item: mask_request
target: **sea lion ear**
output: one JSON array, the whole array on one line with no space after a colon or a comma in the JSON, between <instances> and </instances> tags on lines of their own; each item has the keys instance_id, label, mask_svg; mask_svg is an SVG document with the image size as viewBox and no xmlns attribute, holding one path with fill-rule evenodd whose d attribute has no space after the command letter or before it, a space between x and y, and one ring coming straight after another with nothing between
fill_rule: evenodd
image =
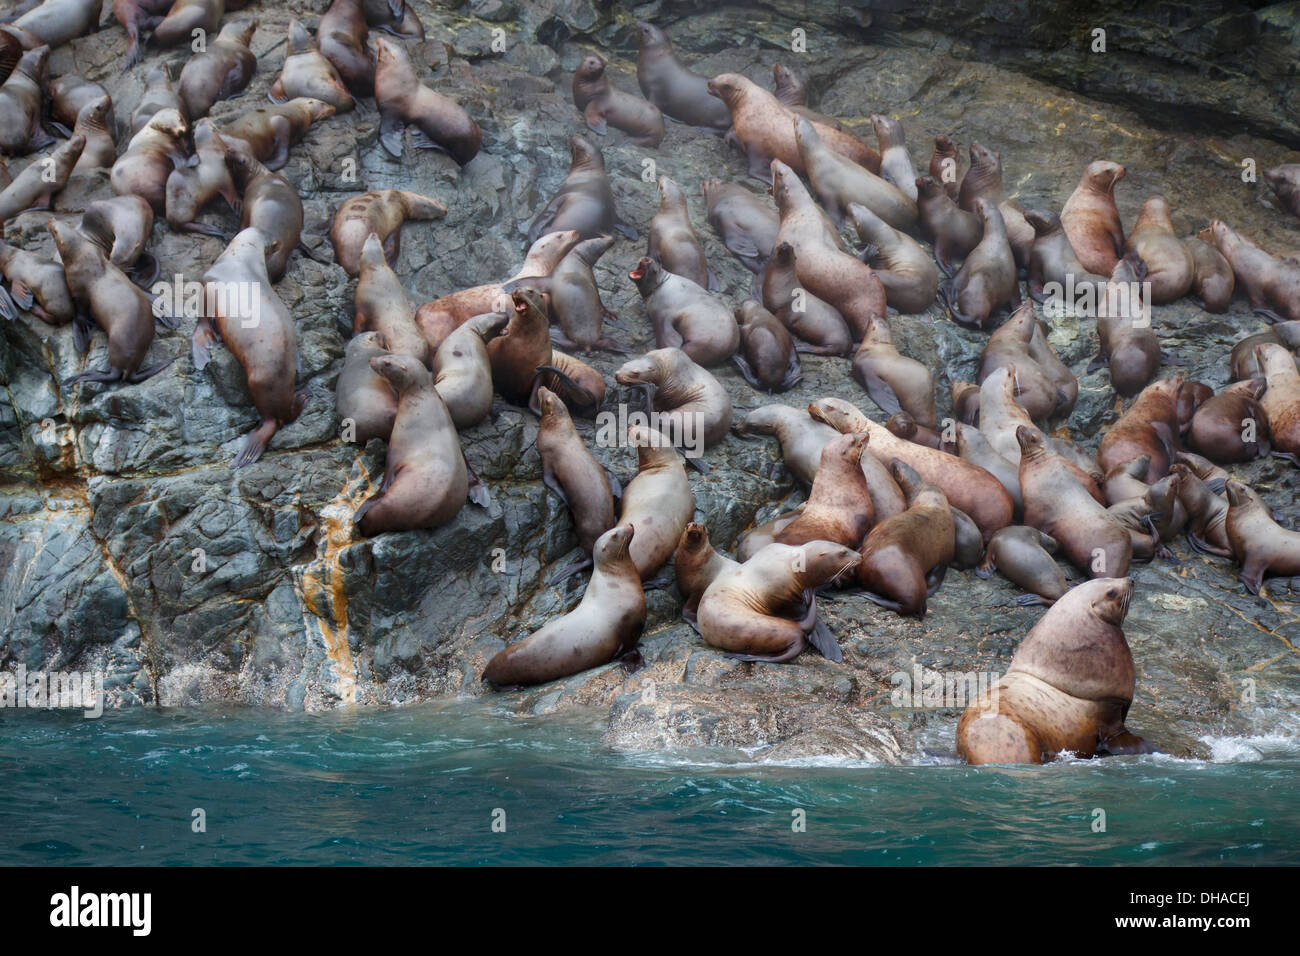
<instances>
[{"instance_id":1,"label":"sea lion ear","mask_svg":"<svg viewBox=\"0 0 1300 956\"><path fill-rule=\"evenodd\" d=\"M275 254L281 249L281 240L278 238L271 238L269 242L266 243L265 250L267 254Z\"/></svg>"}]
</instances>

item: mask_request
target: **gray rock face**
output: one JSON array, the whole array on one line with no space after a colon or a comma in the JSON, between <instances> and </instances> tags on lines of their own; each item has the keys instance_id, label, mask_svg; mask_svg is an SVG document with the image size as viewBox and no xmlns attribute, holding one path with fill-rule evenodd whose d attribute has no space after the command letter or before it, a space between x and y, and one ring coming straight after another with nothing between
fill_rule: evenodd
<instances>
[{"instance_id":1,"label":"gray rock face","mask_svg":"<svg viewBox=\"0 0 1300 956\"><path fill-rule=\"evenodd\" d=\"M142 385L59 387L63 378L106 361L101 333L87 358L76 355L71 334L25 314L0 332L0 667L104 670L110 705L228 701L294 710L399 703L484 692L477 676L494 653L577 604L582 580L548 583L579 552L567 508L541 485L534 416L510 408L461 435L468 461L492 489L493 508L467 507L445 528L362 539L348 519L383 479L384 446L341 443L333 400L355 288L340 268L295 255L277 291L296 318L307 408L256 464L234 473L227 464L256 420L241 367L224 348L201 374L188 358L193 319L158 333L146 363L178 359ZM1281 83L1269 68L1295 69L1296 22L1274 8L1204 17L1191 6L1161 5L1164 22L1126 13L1103 60L1061 49L1086 43L1082 14L1051 22L1056 5L790 3L737 12L664 2L637 9L665 26L681 54L703 75L736 70L767 86L778 60L808 76L815 109L839 116L868 143L872 110L902 117L916 168L927 165L934 133L950 132L965 150L974 139L1002 153L1008 190L1022 206L1060 209L1089 160L1110 157L1129 168L1116 197L1127 224L1150 192L1163 191L1184 236L1220 217L1267 248L1300 246L1265 185L1241 182L1242 158L1266 168L1290 157L1281 144L1300 142L1295 82ZM446 219L406 225L397 268L413 304L512 274L523 257L526 225L568 172L567 137L585 128L569 97L570 73L588 49L605 55L614 85L636 91L632 14L617 4L475 0L458 6L417 3L429 40L408 46L428 83L460 100L484 128L484 150L462 171L444 154L410 148L398 163L379 147L374 101L314 126L282 171L306 201L305 243L327 261L332 213L350 192L400 187L445 201ZM775 760L834 755L884 761L914 759L922 748L950 755L958 708L903 712L890 707L891 675L919 664L932 669L999 672L1042 610L1017 608L1010 582L951 571L923 621L901 620L850 592L824 594L819 604L846 653L841 665L808 653L789 666L744 664L715 653L681 622L673 589L651 591L641 672L614 664L499 700L523 716L589 707L608 714L606 744L618 748L725 746ZM1300 611L1282 581L1271 585L1272 599L1250 599L1227 561L1206 561L1177 544L1180 562L1141 566L1126 630L1140 671L1130 726L1172 750L1201 750L1203 736L1270 731L1296 707ZM654 170L681 183L710 263L733 304L747 297L751 278L708 227L698 183L713 175L746 183L744 161L718 138L672 123L658 151L629 146L619 131L594 140L602 147L621 218L644 231L657 205ZM707 455L712 473L691 476L698 511L716 545L730 550L743 531L802 500L772 441L729 437ZM1239 302L1227 316L1210 316L1186 301L1154 310L1158 334L1189 376L1222 386L1232 342L1265 326ZM895 342L934 368L941 415L950 413L949 382L972 377L985 336L957 327L935 306L923 315L894 317ZM144 65L122 72L123 31L117 25L53 51L51 73L75 72L107 85L123 118L136 106L148 68L183 52L150 50ZM1069 432L1091 448L1120 411L1105 371L1084 374L1097 342L1090 321L1056 321L1051 340L1082 384ZM611 332L635 353L654 347L652 330L628 274L646 247L621 238L595 269L605 303L629 329ZM289 10L256 3L258 71L246 94L213 108L216 119L262 104L282 62ZM843 360L804 356L802 385L777 399L798 408L827 393L847 397L882 421ZM160 221L151 244L165 275L197 280L224 247L218 238L172 234ZM1299 519L1297 470L1274 459L1238 469L1290 523ZM26 212L7 223L6 241L53 257L45 212ZM111 192L103 173L76 177L55 203L59 217ZM717 371L739 414L770 401L727 367ZM593 448L598 459L626 481L636 470L631 449ZM612 381L622 356L591 353L617 402L629 399ZM236 219L217 203L203 217L233 233ZM1046 80L1143 108L1102 103L1048 84ZM807 30L808 53L788 51L794 26ZM1088 15L1102 26L1113 4Z\"/></svg>"}]
</instances>

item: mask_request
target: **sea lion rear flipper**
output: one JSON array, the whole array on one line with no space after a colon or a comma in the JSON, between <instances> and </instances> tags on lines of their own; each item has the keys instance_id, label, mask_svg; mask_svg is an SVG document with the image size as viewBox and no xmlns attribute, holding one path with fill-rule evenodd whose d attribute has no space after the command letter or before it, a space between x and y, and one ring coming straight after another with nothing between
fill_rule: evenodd
<instances>
[{"instance_id":1,"label":"sea lion rear flipper","mask_svg":"<svg viewBox=\"0 0 1300 956\"><path fill-rule=\"evenodd\" d=\"M1108 359L1104 356L1100 354L1091 360L1085 372L1089 374L1099 370L1108 364Z\"/></svg>"},{"instance_id":2,"label":"sea lion rear flipper","mask_svg":"<svg viewBox=\"0 0 1300 956\"><path fill-rule=\"evenodd\" d=\"M469 501L485 509L490 508L492 503L489 489L479 478L466 459L464 459L469 484L467 496ZM461 456L464 458L464 451Z\"/></svg>"},{"instance_id":3,"label":"sea lion rear flipper","mask_svg":"<svg viewBox=\"0 0 1300 956\"><path fill-rule=\"evenodd\" d=\"M384 238L382 243L387 263L391 267L395 266L400 254L400 229L396 229Z\"/></svg>"},{"instance_id":4,"label":"sea lion rear flipper","mask_svg":"<svg viewBox=\"0 0 1300 956\"><path fill-rule=\"evenodd\" d=\"M555 586L568 579L577 573L593 566L593 559L590 556L573 562L560 569L556 576L549 581L550 586Z\"/></svg>"},{"instance_id":5,"label":"sea lion rear flipper","mask_svg":"<svg viewBox=\"0 0 1300 956\"><path fill-rule=\"evenodd\" d=\"M1252 310L1254 314L1258 315L1271 325L1287 321L1276 312L1270 309L1260 307Z\"/></svg>"},{"instance_id":6,"label":"sea lion rear flipper","mask_svg":"<svg viewBox=\"0 0 1300 956\"><path fill-rule=\"evenodd\" d=\"M550 200L537 215L529 227L527 238L530 245L534 243L542 236L551 231L550 227L554 220L565 197L564 193L560 192Z\"/></svg>"},{"instance_id":7,"label":"sea lion rear flipper","mask_svg":"<svg viewBox=\"0 0 1300 956\"><path fill-rule=\"evenodd\" d=\"M710 292L720 292L723 288L721 281L714 271L710 267L707 270L707 287Z\"/></svg>"},{"instance_id":8,"label":"sea lion rear flipper","mask_svg":"<svg viewBox=\"0 0 1300 956\"><path fill-rule=\"evenodd\" d=\"M927 575L927 597L932 597L941 585L946 575L948 567L945 563L932 570Z\"/></svg>"},{"instance_id":9,"label":"sea lion rear flipper","mask_svg":"<svg viewBox=\"0 0 1300 956\"><path fill-rule=\"evenodd\" d=\"M35 152L55 142L55 137L49 134L44 128L37 126L36 130L29 141L28 146L29 152ZM65 139L71 137L72 133L66 130L66 126L61 128L66 131ZM51 126L62 126L51 122Z\"/></svg>"},{"instance_id":10,"label":"sea lion rear flipper","mask_svg":"<svg viewBox=\"0 0 1300 956\"><path fill-rule=\"evenodd\" d=\"M277 423L273 420L263 420L255 429L246 436L244 443L236 456L232 461L230 467L234 469L240 468L257 461L265 450L270 440L278 429Z\"/></svg>"},{"instance_id":11,"label":"sea lion rear flipper","mask_svg":"<svg viewBox=\"0 0 1300 956\"><path fill-rule=\"evenodd\" d=\"M710 474L711 469L709 465L700 458L691 456L684 456L684 460L686 465L692 468L702 475L706 475Z\"/></svg>"},{"instance_id":12,"label":"sea lion rear flipper","mask_svg":"<svg viewBox=\"0 0 1300 956\"><path fill-rule=\"evenodd\" d=\"M1226 488L1227 477L1216 477L1204 482L1207 488L1213 493L1217 495L1224 495Z\"/></svg>"},{"instance_id":13,"label":"sea lion rear flipper","mask_svg":"<svg viewBox=\"0 0 1300 956\"><path fill-rule=\"evenodd\" d=\"M434 149L443 152L448 152L446 147L431 138L428 133L416 125L411 125L411 143L414 148L419 149Z\"/></svg>"},{"instance_id":14,"label":"sea lion rear flipper","mask_svg":"<svg viewBox=\"0 0 1300 956\"><path fill-rule=\"evenodd\" d=\"M1038 605L1051 606L1054 602L1043 597L1035 593L1023 593L1018 595L1014 599L1014 605L1024 607Z\"/></svg>"},{"instance_id":15,"label":"sea lion rear flipper","mask_svg":"<svg viewBox=\"0 0 1300 956\"><path fill-rule=\"evenodd\" d=\"M638 241L639 235L636 229L620 220L616 219L613 225L614 230L622 235L626 238L632 241Z\"/></svg>"},{"instance_id":16,"label":"sea lion rear flipper","mask_svg":"<svg viewBox=\"0 0 1300 956\"><path fill-rule=\"evenodd\" d=\"M199 317L192 338L191 355L196 370L202 371L211 360L211 348L219 339L216 329L206 317Z\"/></svg>"},{"instance_id":17,"label":"sea lion rear flipper","mask_svg":"<svg viewBox=\"0 0 1300 956\"><path fill-rule=\"evenodd\" d=\"M327 265L332 264L332 259L324 258L304 242L300 240L296 247L299 252L308 258L320 264Z\"/></svg>"},{"instance_id":18,"label":"sea lion rear flipper","mask_svg":"<svg viewBox=\"0 0 1300 956\"><path fill-rule=\"evenodd\" d=\"M160 273L160 264L156 256L148 252L143 252L129 271L128 275L135 284L146 290L151 288Z\"/></svg>"},{"instance_id":19,"label":"sea lion rear flipper","mask_svg":"<svg viewBox=\"0 0 1300 956\"><path fill-rule=\"evenodd\" d=\"M556 478L552 469L544 462L543 465L543 482L544 486L553 492L567 507L571 507L565 491Z\"/></svg>"},{"instance_id":20,"label":"sea lion rear flipper","mask_svg":"<svg viewBox=\"0 0 1300 956\"><path fill-rule=\"evenodd\" d=\"M16 303L9 292L0 285L0 316L8 320L13 321L17 319L18 311Z\"/></svg>"},{"instance_id":21,"label":"sea lion rear flipper","mask_svg":"<svg viewBox=\"0 0 1300 956\"><path fill-rule=\"evenodd\" d=\"M733 235L727 236L724 240L725 247L736 256L743 259L752 258L759 258L761 254L757 246L751 238L745 235Z\"/></svg>"},{"instance_id":22,"label":"sea lion rear flipper","mask_svg":"<svg viewBox=\"0 0 1300 956\"><path fill-rule=\"evenodd\" d=\"M400 159L402 155L402 134L406 125L400 116L390 110L381 110L380 130L379 139L385 150L395 157Z\"/></svg>"},{"instance_id":23,"label":"sea lion rear flipper","mask_svg":"<svg viewBox=\"0 0 1300 956\"><path fill-rule=\"evenodd\" d=\"M762 387L756 375L746 359L741 353L738 352L732 355L733 363L737 366L745 380L754 388L761 391Z\"/></svg>"},{"instance_id":24,"label":"sea lion rear flipper","mask_svg":"<svg viewBox=\"0 0 1300 956\"><path fill-rule=\"evenodd\" d=\"M788 359L786 373L778 387L777 391L785 391L795 388L802 380L802 368L798 357L797 350L792 350Z\"/></svg>"},{"instance_id":25,"label":"sea lion rear flipper","mask_svg":"<svg viewBox=\"0 0 1300 956\"><path fill-rule=\"evenodd\" d=\"M272 103L281 104L288 102L288 98L284 92L282 78L277 78L268 91L268 98Z\"/></svg>"},{"instance_id":26,"label":"sea lion rear flipper","mask_svg":"<svg viewBox=\"0 0 1300 956\"><path fill-rule=\"evenodd\" d=\"M132 384L137 384L146 380L157 374L173 363L180 356L174 356L149 368L139 370L125 377L125 381Z\"/></svg>"},{"instance_id":27,"label":"sea lion rear flipper","mask_svg":"<svg viewBox=\"0 0 1300 956\"><path fill-rule=\"evenodd\" d=\"M1163 365L1180 367L1188 364L1186 360L1177 357L1166 351L1162 350L1160 353L1160 360Z\"/></svg>"},{"instance_id":28,"label":"sea lion rear flipper","mask_svg":"<svg viewBox=\"0 0 1300 956\"><path fill-rule=\"evenodd\" d=\"M89 350L91 336L95 327L93 320L88 314L79 311L74 318L74 346L79 353L83 354Z\"/></svg>"},{"instance_id":29,"label":"sea lion rear flipper","mask_svg":"<svg viewBox=\"0 0 1300 956\"><path fill-rule=\"evenodd\" d=\"M101 372L87 371L70 377L64 380L62 384L65 387L88 382L96 382L109 383L118 381L122 377L119 370L110 368L109 370Z\"/></svg>"},{"instance_id":30,"label":"sea lion rear flipper","mask_svg":"<svg viewBox=\"0 0 1300 956\"><path fill-rule=\"evenodd\" d=\"M587 127L593 132L602 136L606 135L608 127L603 115L599 111L597 100L593 100L589 101L583 112Z\"/></svg>"},{"instance_id":31,"label":"sea lion rear flipper","mask_svg":"<svg viewBox=\"0 0 1300 956\"><path fill-rule=\"evenodd\" d=\"M203 235L221 238L228 240L233 237L229 236L221 229L215 225L196 220L185 224L181 227L182 231Z\"/></svg>"},{"instance_id":32,"label":"sea lion rear flipper","mask_svg":"<svg viewBox=\"0 0 1300 956\"><path fill-rule=\"evenodd\" d=\"M773 158L765 153L754 144L741 144L747 154L750 176L770 186L772 179L771 162Z\"/></svg>"}]
</instances>

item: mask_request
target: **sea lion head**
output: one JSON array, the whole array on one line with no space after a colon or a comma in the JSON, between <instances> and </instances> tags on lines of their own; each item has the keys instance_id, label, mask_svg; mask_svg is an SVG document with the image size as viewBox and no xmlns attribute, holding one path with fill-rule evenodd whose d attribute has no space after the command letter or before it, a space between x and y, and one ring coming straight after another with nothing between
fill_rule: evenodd
<instances>
[{"instance_id":1,"label":"sea lion head","mask_svg":"<svg viewBox=\"0 0 1300 956\"><path fill-rule=\"evenodd\" d=\"M1259 367L1265 374L1274 373L1290 374L1289 369L1294 366L1294 357L1285 347L1275 343L1263 343L1255 346L1254 353L1256 361Z\"/></svg>"},{"instance_id":2,"label":"sea lion head","mask_svg":"<svg viewBox=\"0 0 1300 956\"><path fill-rule=\"evenodd\" d=\"M778 94L782 92L802 93L806 85L793 71L781 63L776 63L773 68L774 83Z\"/></svg>"},{"instance_id":3,"label":"sea lion head","mask_svg":"<svg viewBox=\"0 0 1300 956\"><path fill-rule=\"evenodd\" d=\"M1046 439L1037 428L1021 425L1016 428L1016 437L1021 449L1022 458L1027 457L1035 457L1046 453Z\"/></svg>"},{"instance_id":4,"label":"sea lion head","mask_svg":"<svg viewBox=\"0 0 1300 956\"><path fill-rule=\"evenodd\" d=\"M371 231L368 235L361 252L359 263L361 271L365 272L387 266L387 261L383 245L376 232Z\"/></svg>"},{"instance_id":5,"label":"sea lion head","mask_svg":"<svg viewBox=\"0 0 1300 956\"><path fill-rule=\"evenodd\" d=\"M662 369L655 353L670 351L665 349L660 349L624 363L615 373L616 382L625 386L634 386L650 384L657 384L662 378ZM671 351L680 351L675 348Z\"/></svg>"},{"instance_id":6,"label":"sea lion head","mask_svg":"<svg viewBox=\"0 0 1300 956\"><path fill-rule=\"evenodd\" d=\"M603 158L599 150L582 136L574 135L569 141L572 166L593 165L603 168Z\"/></svg>"},{"instance_id":7,"label":"sea lion head","mask_svg":"<svg viewBox=\"0 0 1300 956\"><path fill-rule=\"evenodd\" d=\"M1005 225L997 205L992 201L986 198L981 198L976 201L976 212L985 225L985 229L992 228L1005 231Z\"/></svg>"},{"instance_id":8,"label":"sea lion head","mask_svg":"<svg viewBox=\"0 0 1300 956\"><path fill-rule=\"evenodd\" d=\"M405 53L392 39L372 33L368 37L375 53L377 65L389 65L400 61Z\"/></svg>"},{"instance_id":9,"label":"sea lion head","mask_svg":"<svg viewBox=\"0 0 1300 956\"><path fill-rule=\"evenodd\" d=\"M900 411L889 418L885 426L891 433L900 438L911 441L917 433L918 425L914 418L908 412Z\"/></svg>"},{"instance_id":10,"label":"sea lion head","mask_svg":"<svg viewBox=\"0 0 1300 956\"><path fill-rule=\"evenodd\" d=\"M750 324L761 320L765 317L772 317L769 311L758 300L751 298L742 302L734 311L734 316L737 322L742 328Z\"/></svg>"},{"instance_id":11,"label":"sea lion head","mask_svg":"<svg viewBox=\"0 0 1300 956\"><path fill-rule=\"evenodd\" d=\"M921 476L911 466L899 459L895 458L889 464L889 472L902 491L909 506L926 485Z\"/></svg>"},{"instance_id":12,"label":"sea lion head","mask_svg":"<svg viewBox=\"0 0 1300 956\"><path fill-rule=\"evenodd\" d=\"M724 73L711 78L707 83L708 92L721 100L730 107L738 102L750 81L738 74L732 73Z\"/></svg>"},{"instance_id":13,"label":"sea lion head","mask_svg":"<svg viewBox=\"0 0 1300 956\"><path fill-rule=\"evenodd\" d=\"M920 199L928 199L936 197L942 193L946 196L946 192L941 184L934 177L927 175L918 176L915 180L915 185Z\"/></svg>"},{"instance_id":14,"label":"sea lion head","mask_svg":"<svg viewBox=\"0 0 1300 956\"><path fill-rule=\"evenodd\" d=\"M308 52L313 48L311 35L300 21L295 18L290 21L288 35L288 54L293 55Z\"/></svg>"},{"instance_id":15,"label":"sea lion head","mask_svg":"<svg viewBox=\"0 0 1300 956\"><path fill-rule=\"evenodd\" d=\"M645 21L638 20L635 24L639 44L642 49L668 45L668 39L661 29Z\"/></svg>"},{"instance_id":16,"label":"sea lion head","mask_svg":"<svg viewBox=\"0 0 1300 956\"><path fill-rule=\"evenodd\" d=\"M665 205L674 206L684 205L684 198L680 187L668 176L661 175L658 179L659 202L661 210Z\"/></svg>"},{"instance_id":17,"label":"sea lion head","mask_svg":"<svg viewBox=\"0 0 1300 956\"><path fill-rule=\"evenodd\" d=\"M1180 426L1184 430L1190 426L1191 420L1197 409L1214 395L1213 389L1203 383L1195 381L1189 381L1183 383L1178 390L1176 399L1177 415Z\"/></svg>"},{"instance_id":18,"label":"sea lion head","mask_svg":"<svg viewBox=\"0 0 1300 956\"><path fill-rule=\"evenodd\" d=\"M66 261L71 257L64 253L77 245L77 240L81 238L70 224L51 218L47 223L47 228L54 240L61 257Z\"/></svg>"},{"instance_id":19,"label":"sea lion head","mask_svg":"<svg viewBox=\"0 0 1300 956\"><path fill-rule=\"evenodd\" d=\"M226 42L248 47L258 24L257 20L249 18L240 18L229 22L222 26L216 42Z\"/></svg>"},{"instance_id":20,"label":"sea lion head","mask_svg":"<svg viewBox=\"0 0 1300 956\"><path fill-rule=\"evenodd\" d=\"M837 460L852 466L857 466L866 452L870 435L865 432L846 432L829 441L822 449L821 460L823 464L831 463Z\"/></svg>"},{"instance_id":21,"label":"sea lion head","mask_svg":"<svg viewBox=\"0 0 1300 956\"><path fill-rule=\"evenodd\" d=\"M112 108L112 98L106 94L90 101L82 108L77 117L78 123L84 121L97 128L106 129L107 118Z\"/></svg>"},{"instance_id":22,"label":"sea lion head","mask_svg":"<svg viewBox=\"0 0 1300 956\"><path fill-rule=\"evenodd\" d=\"M688 523L681 536L678 546L678 551L685 553L698 553L706 550L711 546L707 530L704 524L692 521Z\"/></svg>"},{"instance_id":23,"label":"sea lion head","mask_svg":"<svg viewBox=\"0 0 1300 956\"><path fill-rule=\"evenodd\" d=\"M629 278L633 280L643 297L656 289L663 279L663 272L658 263L648 257L643 257L638 263L637 267L629 273Z\"/></svg>"},{"instance_id":24,"label":"sea lion head","mask_svg":"<svg viewBox=\"0 0 1300 956\"><path fill-rule=\"evenodd\" d=\"M1232 508L1248 508L1262 505L1262 500L1256 491L1248 485L1236 479L1230 479L1226 482L1225 489L1229 503Z\"/></svg>"},{"instance_id":25,"label":"sea lion head","mask_svg":"<svg viewBox=\"0 0 1300 956\"><path fill-rule=\"evenodd\" d=\"M783 241L776 246L773 251L772 262L779 266L783 267L790 266L795 260L795 254L792 245L788 242Z\"/></svg>"},{"instance_id":26,"label":"sea lion head","mask_svg":"<svg viewBox=\"0 0 1300 956\"><path fill-rule=\"evenodd\" d=\"M1120 626L1126 617L1134 589L1134 581L1130 578L1098 578L1076 585L1076 590L1080 592L1079 598L1089 600L1089 606L1093 614L1101 620L1116 627Z\"/></svg>"},{"instance_id":27,"label":"sea lion head","mask_svg":"<svg viewBox=\"0 0 1300 956\"><path fill-rule=\"evenodd\" d=\"M537 397L543 420L561 417L567 419L569 418L568 412L561 398L554 392L544 386L538 386Z\"/></svg>"},{"instance_id":28,"label":"sea lion head","mask_svg":"<svg viewBox=\"0 0 1300 956\"><path fill-rule=\"evenodd\" d=\"M770 166L772 173L772 184L769 191L776 201L779 208L783 208L787 202L792 188L792 181L797 179L791 167L778 159L772 159Z\"/></svg>"},{"instance_id":29,"label":"sea lion head","mask_svg":"<svg viewBox=\"0 0 1300 956\"><path fill-rule=\"evenodd\" d=\"M837 397L827 396L811 402L808 406L808 413L815 420L831 426L843 433L857 430L857 425L864 417L860 410L848 402Z\"/></svg>"},{"instance_id":30,"label":"sea lion head","mask_svg":"<svg viewBox=\"0 0 1300 956\"><path fill-rule=\"evenodd\" d=\"M798 548L804 552L804 570L795 574L796 580L805 581L815 580L824 582L834 579L856 568L862 562L862 555L856 550L826 540L815 540L806 543Z\"/></svg>"},{"instance_id":31,"label":"sea lion head","mask_svg":"<svg viewBox=\"0 0 1300 956\"><path fill-rule=\"evenodd\" d=\"M525 258L530 262L540 263L549 272L581 240L578 230L562 230L545 234L531 245Z\"/></svg>"},{"instance_id":32,"label":"sea lion head","mask_svg":"<svg viewBox=\"0 0 1300 956\"><path fill-rule=\"evenodd\" d=\"M1125 167L1117 163L1109 161L1095 161L1088 166L1084 176L1084 182L1093 190L1103 193L1112 193L1115 186L1124 177L1126 172Z\"/></svg>"},{"instance_id":33,"label":"sea lion head","mask_svg":"<svg viewBox=\"0 0 1300 956\"><path fill-rule=\"evenodd\" d=\"M601 57L595 54L586 54L575 72L575 78L587 83L595 82L602 78L606 69L606 63Z\"/></svg>"},{"instance_id":34,"label":"sea lion head","mask_svg":"<svg viewBox=\"0 0 1300 956\"><path fill-rule=\"evenodd\" d=\"M596 542L593 548L593 559L597 565L602 567L613 561L628 558L629 549L634 535L634 526L630 523L625 522L614 527L605 532Z\"/></svg>"},{"instance_id":35,"label":"sea lion head","mask_svg":"<svg viewBox=\"0 0 1300 956\"><path fill-rule=\"evenodd\" d=\"M312 97L296 97L288 105L296 109L312 123L333 116L337 109L331 104Z\"/></svg>"},{"instance_id":36,"label":"sea lion head","mask_svg":"<svg viewBox=\"0 0 1300 956\"><path fill-rule=\"evenodd\" d=\"M149 123L148 128L176 140L182 139L188 131L188 126L184 118L176 108L166 108L154 114Z\"/></svg>"},{"instance_id":37,"label":"sea lion head","mask_svg":"<svg viewBox=\"0 0 1300 956\"><path fill-rule=\"evenodd\" d=\"M515 315L522 319L549 324L548 313L545 297L541 291L529 286L521 286L516 288L510 293Z\"/></svg>"},{"instance_id":38,"label":"sea lion head","mask_svg":"<svg viewBox=\"0 0 1300 956\"><path fill-rule=\"evenodd\" d=\"M901 122L879 113L871 115L870 119L873 130L878 138L882 147L889 145L900 145L904 142Z\"/></svg>"},{"instance_id":39,"label":"sea lion head","mask_svg":"<svg viewBox=\"0 0 1300 956\"><path fill-rule=\"evenodd\" d=\"M432 382L431 374L419 359L409 355L398 353L390 353L380 356L372 357L369 364L372 370L387 380L399 394Z\"/></svg>"},{"instance_id":40,"label":"sea lion head","mask_svg":"<svg viewBox=\"0 0 1300 956\"><path fill-rule=\"evenodd\" d=\"M999 154L978 143L973 142L970 148L970 161L972 171L985 171L1000 170L1001 162Z\"/></svg>"},{"instance_id":41,"label":"sea lion head","mask_svg":"<svg viewBox=\"0 0 1300 956\"><path fill-rule=\"evenodd\" d=\"M1170 474L1149 486L1144 498L1145 502L1157 511L1165 515L1171 514L1183 485L1184 478L1172 469Z\"/></svg>"},{"instance_id":42,"label":"sea lion head","mask_svg":"<svg viewBox=\"0 0 1300 956\"><path fill-rule=\"evenodd\" d=\"M388 351L387 344L382 332L376 331L368 331L353 335L345 347L345 353L363 350L373 350Z\"/></svg>"},{"instance_id":43,"label":"sea lion head","mask_svg":"<svg viewBox=\"0 0 1300 956\"><path fill-rule=\"evenodd\" d=\"M936 151L944 155L956 155L956 147L949 135L945 134L938 134L934 139Z\"/></svg>"}]
</instances>

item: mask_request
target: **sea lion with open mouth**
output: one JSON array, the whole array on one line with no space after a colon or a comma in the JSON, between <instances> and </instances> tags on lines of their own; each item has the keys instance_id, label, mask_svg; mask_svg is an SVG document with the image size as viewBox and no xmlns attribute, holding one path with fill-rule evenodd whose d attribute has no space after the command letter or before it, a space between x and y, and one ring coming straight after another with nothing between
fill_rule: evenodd
<instances>
[{"instance_id":1,"label":"sea lion with open mouth","mask_svg":"<svg viewBox=\"0 0 1300 956\"><path fill-rule=\"evenodd\" d=\"M679 348L698 364L707 367L723 363L735 355L740 343L739 328L725 302L690 280L670 272L648 257L643 257L629 274L645 302L645 306L654 326L658 348Z\"/></svg>"}]
</instances>

